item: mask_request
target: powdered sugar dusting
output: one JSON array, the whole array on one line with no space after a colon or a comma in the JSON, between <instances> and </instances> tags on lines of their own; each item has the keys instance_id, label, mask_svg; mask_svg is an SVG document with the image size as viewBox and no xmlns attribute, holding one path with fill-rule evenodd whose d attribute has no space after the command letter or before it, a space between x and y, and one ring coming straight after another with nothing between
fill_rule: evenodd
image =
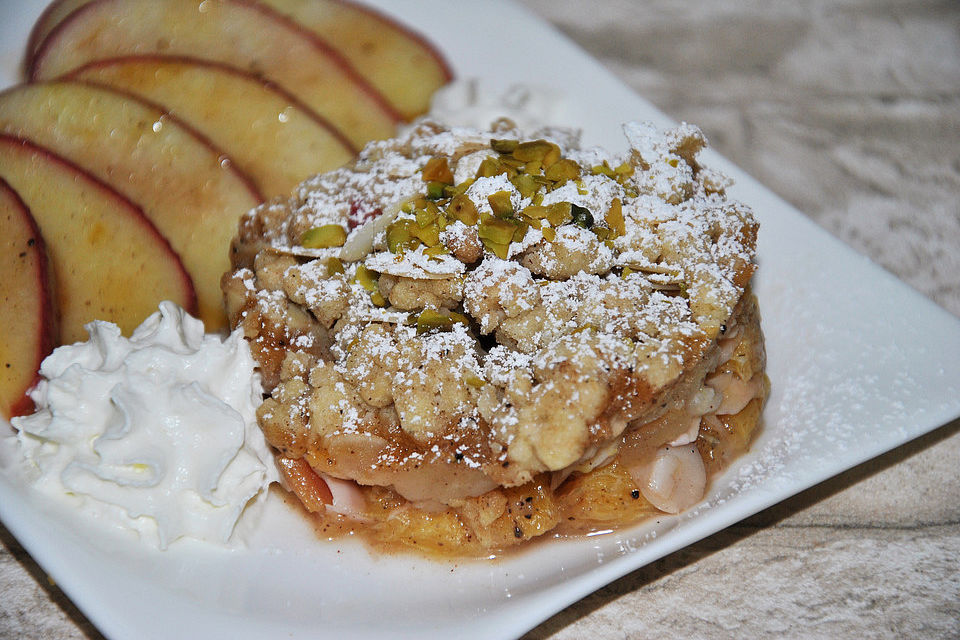
<instances>
[{"instance_id":1,"label":"powdered sugar dusting","mask_svg":"<svg viewBox=\"0 0 960 640\"><path fill-rule=\"evenodd\" d=\"M272 244L275 254L258 256L254 282L244 275L242 288L252 301L243 312L275 330L261 332L265 350L307 359L309 375L291 373L283 358L264 361L275 370L273 400L289 407L287 423L267 427L281 445L304 419L319 438L362 436L376 449L374 470L420 466L469 457L469 464L503 486L522 483L535 473L560 470L603 447L618 423L652 419L657 399L714 344L741 298L752 271L756 223L748 209L726 199L721 178L702 169L696 156L706 142L698 129L687 124L665 133L638 123L624 127L631 149L618 156L597 148L579 149L577 133L551 129L533 139L509 121L499 121L492 131L448 127L423 119L397 139L370 144L354 164L304 183L287 205L260 208L249 215L240 231L267 228L250 241ZM331 250L311 263L294 250L305 232L322 225L342 225L348 244L379 212L400 211L376 232L365 256ZM649 389L643 401L622 390ZM543 409L562 406L562 416Z\"/></svg>"}]
</instances>

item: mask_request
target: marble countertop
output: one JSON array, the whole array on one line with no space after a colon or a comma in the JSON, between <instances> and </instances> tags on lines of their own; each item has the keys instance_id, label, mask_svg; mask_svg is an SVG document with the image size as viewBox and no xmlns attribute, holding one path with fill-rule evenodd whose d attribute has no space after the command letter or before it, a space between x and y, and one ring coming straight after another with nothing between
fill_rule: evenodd
<instances>
[{"instance_id":1,"label":"marble countertop","mask_svg":"<svg viewBox=\"0 0 960 640\"><path fill-rule=\"evenodd\" d=\"M815 0L799 3L788 0L594 0L589 7L579 0L520 0L555 25L637 91L675 119L699 124L716 149L828 230L954 314L960 315L960 7L951 0ZM626 576L559 613L525 635L526 640L621 637L960 638L960 420L927 435ZM0 527L0 638L101 638L4 528Z\"/></svg>"}]
</instances>

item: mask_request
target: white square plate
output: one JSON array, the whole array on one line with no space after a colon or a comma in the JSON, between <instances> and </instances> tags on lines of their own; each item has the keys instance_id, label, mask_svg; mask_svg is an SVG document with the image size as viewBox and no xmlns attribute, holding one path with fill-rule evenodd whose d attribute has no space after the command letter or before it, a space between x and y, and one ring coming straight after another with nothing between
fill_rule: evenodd
<instances>
[{"instance_id":1,"label":"white square plate","mask_svg":"<svg viewBox=\"0 0 960 640\"><path fill-rule=\"evenodd\" d=\"M0 473L0 519L97 627L111 638L379 638L503 638L516 636L606 583L960 416L960 322L820 229L773 194L711 151L703 160L737 179L732 195L753 207L761 222L758 275L754 278L766 333L772 394L765 412L763 433L749 454L717 481L705 501L691 512L615 533L577 539L541 541L522 553L494 562L436 562L408 556L375 557L354 541L318 542L306 520L273 496L247 550L223 551L187 541L162 552L143 547L135 539L58 510L8 474ZM646 119L662 127L672 123L550 27L508 1L451 3L440 0L378 0L376 4L424 33L444 50L458 77L478 77L500 87L527 82L558 91L565 99L561 123L582 126L585 142L623 149L620 122ZM29 29L45 2L26 0L0 6L0 70L4 86L14 82ZM522 52L501 43L523 43Z\"/></svg>"}]
</instances>

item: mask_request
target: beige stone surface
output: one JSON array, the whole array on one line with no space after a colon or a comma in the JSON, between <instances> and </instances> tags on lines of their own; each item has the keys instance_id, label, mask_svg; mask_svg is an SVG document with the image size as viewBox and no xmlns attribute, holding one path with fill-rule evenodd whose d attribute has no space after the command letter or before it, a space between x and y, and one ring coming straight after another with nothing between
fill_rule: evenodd
<instances>
[{"instance_id":1,"label":"beige stone surface","mask_svg":"<svg viewBox=\"0 0 960 640\"><path fill-rule=\"evenodd\" d=\"M873 259L951 312L960 315L960 6L953 0L769 0L522 0L673 118L700 124L715 148L858 251ZM960 632L960 427L959 420L623 578L566 609L527 634L526 639L621 638L959 638ZM43 574L6 531L0 527L0 638L99 638L96 631Z\"/></svg>"}]
</instances>

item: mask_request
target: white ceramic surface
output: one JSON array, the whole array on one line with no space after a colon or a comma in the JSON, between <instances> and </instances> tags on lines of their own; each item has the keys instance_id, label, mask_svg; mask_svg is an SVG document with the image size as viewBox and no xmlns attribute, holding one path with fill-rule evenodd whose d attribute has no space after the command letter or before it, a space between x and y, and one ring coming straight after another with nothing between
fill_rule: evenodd
<instances>
[{"instance_id":1,"label":"white ceramic surface","mask_svg":"<svg viewBox=\"0 0 960 640\"><path fill-rule=\"evenodd\" d=\"M773 391L764 416L764 431L751 452L715 484L706 501L691 512L618 533L575 540L544 540L521 554L494 562L435 562L408 556L375 557L357 543L318 543L306 521L273 499L247 550L223 551L187 542L162 552L146 549L132 537L80 520L35 496L14 477L0 473L0 519L87 616L110 638L222 637L235 639L273 637L308 638L445 637L510 638L606 583L842 471L960 416L960 322L840 243L754 181L712 153L706 162L725 170L738 181L733 194L753 207L762 223L755 288L761 303ZM523 81L561 91L567 100L560 124L580 124L586 141L622 149L619 122L642 118L666 127L671 122L553 30L507 2L457 3L394 0L377 3L428 35L445 52L459 77L477 76L501 86ZM29 28L44 3L34 0L0 6L0 55L4 84L12 83ZM500 42L525 42L522 56Z\"/></svg>"}]
</instances>

